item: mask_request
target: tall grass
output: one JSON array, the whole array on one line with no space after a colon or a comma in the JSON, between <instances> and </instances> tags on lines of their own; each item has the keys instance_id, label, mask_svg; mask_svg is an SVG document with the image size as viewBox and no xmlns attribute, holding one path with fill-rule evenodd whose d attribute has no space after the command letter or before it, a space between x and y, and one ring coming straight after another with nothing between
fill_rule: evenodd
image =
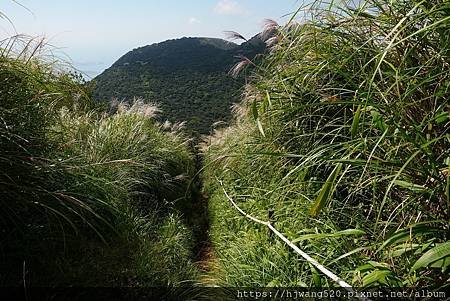
<instances>
[{"instance_id":1,"label":"tall grass","mask_svg":"<svg viewBox=\"0 0 450 301\"><path fill-rule=\"evenodd\" d=\"M266 220L269 208L274 210L278 228L308 253L356 286L427 286L440 287L447 285L450 248L448 244L450 136L449 130L450 64L450 22L449 7L447 1L389 1L370 0L357 3L320 1L300 10L309 16L301 23L291 22L276 29L268 39L271 51L253 74L235 124L229 129L217 131L206 153L210 167L207 174L213 220L212 236L219 260L217 276L226 285L291 285L322 286L333 285L327 279L287 250L284 245L269 238L265 230L241 217L230 207L214 180L215 175L223 180L228 191L247 212Z\"/></svg>"},{"instance_id":2,"label":"tall grass","mask_svg":"<svg viewBox=\"0 0 450 301\"><path fill-rule=\"evenodd\" d=\"M1 233L0 254L0 285L15 286L27 285L56 286L62 285L113 286L175 286L195 279L197 272L192 262L192 232L185 224L185 219L177 207L189 200L188 182L194 171L193 158L187 146L188 139L180 132L165 129L151 118L158 109L138 101L130 107L124 106L107 114L90 101L89 86L72 73L56 69L53 62L48 63L39 55L42 42L34 50L12 51L23 46L17 38L2 42L0 54L0 228Z\"/></svg>"}]
</instances>

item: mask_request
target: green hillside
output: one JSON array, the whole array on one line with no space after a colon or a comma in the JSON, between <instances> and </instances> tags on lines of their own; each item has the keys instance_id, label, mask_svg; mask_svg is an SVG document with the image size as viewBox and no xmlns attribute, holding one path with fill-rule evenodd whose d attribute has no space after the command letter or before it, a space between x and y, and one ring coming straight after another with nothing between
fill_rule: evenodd
<instances>
[{"instance_id":1,"label":"green hillside","mask_svg":"<svg viewBox=\"0 0 450 301\"><path fill-rule=\"evenodd\" d=\"M161 121L186 122L186 128L193 134L209 134L211 125L218 121L227 121L230 116L230 106L234 103L238 102L244 82L243 78L234 79L228 73L234 64L240 60L239 56L244 56L252 59L259 53L264 51L264 44L257 36L249 41L239 45L219 39L207 38L185 38L167 41L135 49L126 54L105 71L94 79L96 86L93 96L98 101L110 101L114 99L132 101L134 97L140 97L146 102L158 104L162 111L159 117Z\"/></svg>"}]
</instances>

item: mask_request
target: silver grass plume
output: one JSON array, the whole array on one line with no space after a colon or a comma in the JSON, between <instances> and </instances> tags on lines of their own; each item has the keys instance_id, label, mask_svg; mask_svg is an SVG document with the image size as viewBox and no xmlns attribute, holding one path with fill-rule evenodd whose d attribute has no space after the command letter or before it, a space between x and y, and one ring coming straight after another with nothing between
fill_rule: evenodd
<instances>
[{"instance_id":1,"label":"silver grass plume","mask_svg":"<svg viewBox=\"0 0 450 301\"><path fill-rule=\"evenodd\" d=\"M280 40L281 39L277 36L272 36L274 37L271 37L265 40L265 42L266 46L270 48L276 45Z\"/></svg>"},{"instance_id":2,"label":"silver grass plume","mask_svg":"<svg viewBox=\"0 0 450 301\"><path fill-rule=\"evenodd\" d=\"M235 79L246 66L251 65L256 66L251 60L244 56L241 55L237 57L241 59L241 60L233 66L229 72L230 75Z\"/></svg>"},{"instance_id":3,"label":"silver grass plume","mask_svg":"<svg viewBox=\"0 0 450 301\"><path fill-rule=\"evenodd\" d=\"M233 40L241 40L248 41L244 36L235 31L224 31L224 36L225 34L226 39Z\"/></svg>"},{"instance_id":4,"label":"silver grass plume","mask_svg":"<svg viewBox=\"0 0 450 301\"><path fill-rule=\"evenodd\" d=\"M263 22L263 30L260 35L261 39L264 41L272 37L277 33L280 26L279 25L275 20L271 19L265 19Z\"/></svg>"},{"instance_id":5,"label":"silver grass plume","mask_svg":"<svg viewBox=\"0 0 450 301\"><path fill-rule=\"evenodd\" d=\"M131 105L126 101L120 101L116 98L113 98L110 103L110 114L134 114L143 116L149 118L153 118L157 116L161 111L156 104L152 103L145 103L143 99L135 97Z\"/></svg>"},{"instance_id":6,"label":"silver grass plume","mask_svg":"<svg viewBox=\"0 0 450 301\"><path fill-rule=\"evenodd\" d=\"M152 103L145 103L143 99L135 97L131 106L129 109L129 113L135 114L143 116L150 118L153 118L157 116L161 111L156 104Z\"/></svg>"}]
</instances>

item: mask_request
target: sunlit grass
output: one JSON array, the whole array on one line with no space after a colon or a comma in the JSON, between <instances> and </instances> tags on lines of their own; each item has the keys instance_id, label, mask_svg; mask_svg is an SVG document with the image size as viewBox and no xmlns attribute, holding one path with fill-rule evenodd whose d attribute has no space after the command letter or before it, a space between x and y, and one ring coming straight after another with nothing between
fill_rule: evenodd
<instances>
[{"instance_id":1,"label":"sunlit grass","mask_svg":"<svg viewBox=\"0 0 450 301\"><path fill-rule=\"evenodd\" d=\"M254 74L240 114L232 128L215 132L208 150L207 189L211 194L211 211L214 215L212 235L219 261L217 275L224 285L328 286L334 285L277 241L268 238L267 231L242 217L229 205L214 180L214 175L223 180L228 191L246 211L266 221L269 208L275 211L277 228L319 261L355 286L444 286L448 277L448 238L450 141L449 136L449 71L450 19L447 1L363 1L358 7L320 1L308 8L309 21L301 23L292 22L275 30L267 39L272 39L270 52ZM358 229L358 235L333 235L347 229Z\"/></svg>"},{"instance_id":2,"label":"sunlit grass","mask_svg":"<svg viewBox=\"0 0 450 301\"><path fill-rule=\"evenodd\" d=\"M129 106L124 105L119 109L104 110L90 100L89 86L77 74L55 69L54 64L41 56L44 43L27 42L22 36L1 42L0 50L0 226L2 237L0 252L0 285L13 286L172 286L191 284L197 278L197 270L193 264L192 235L177 207L190 198L188 183L194 171L193 158L187 146L188 140L175 126L166 129L152 118L158 109L137 101Z\"/></svg>"}]
</instances>

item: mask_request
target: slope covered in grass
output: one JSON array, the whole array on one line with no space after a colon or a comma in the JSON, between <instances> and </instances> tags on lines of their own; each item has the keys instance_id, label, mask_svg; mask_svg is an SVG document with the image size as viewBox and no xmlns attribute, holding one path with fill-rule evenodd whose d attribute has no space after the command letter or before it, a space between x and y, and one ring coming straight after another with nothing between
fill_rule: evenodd
<instances>
[{"instance_id":1,"label":"slope covered in grass","mask_svg":"<svg viewBox=\"0 0 450 301\"><path fill-rule=\"evenodd\" d=\"M177 129L164 129L153 120L154 107L137 102L132 107L122 104L109 113L100 111L90 100L89 89L74 76L57 70L55 65L47 64L36 56L40 49L26 49L15 55L12 45L20 41L10 40L0 48L0 229L1 233L0 256L0 286L173 286L192 283L196 278L197 272L192 261L192 232L179 208L189 201L188 183L194 171L193 158L187 146L187 140Z\"/></svg>"},{"instance_id":2,"label":"slope covered in grass","mask_svg":"<svg viewBox=\"0 0 450 301\"><path fill-rule=\"evenodd\" d=\"M348 282L358 287L380 286L437 287L448 286L449 246L449 205L450 121L449 117L450 79L450 8L447 1L382 1L368 0L355 7L317 1L306 10L309 21L299 24L292 21L282 27L271 24L274 33L267 42L273 47L253 75L240 108L236 110L235 125L216 132L206 147L205 190L211 197L212 239L218 261L214 274L224 286L332 286L336 285L297 255L281 241L268 235L268 229L242 216L230 204L224 194L224 189L244 211L262 220L268 220L268 210L274 210L275 227L302 249Z\"/></svg>"}]
</instances>

